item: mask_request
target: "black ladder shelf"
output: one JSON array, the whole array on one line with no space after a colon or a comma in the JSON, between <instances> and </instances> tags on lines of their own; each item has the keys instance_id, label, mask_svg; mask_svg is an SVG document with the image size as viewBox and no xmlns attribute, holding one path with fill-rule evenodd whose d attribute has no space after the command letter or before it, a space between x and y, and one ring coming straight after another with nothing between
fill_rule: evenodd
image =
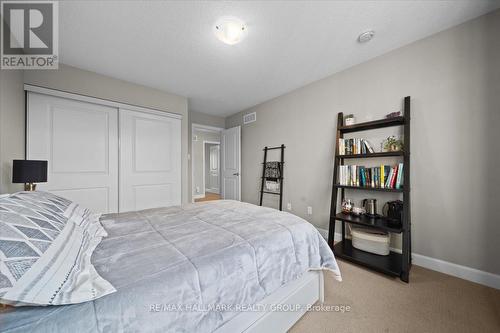
<instances>
[{"instance_id":1,"label":"black ladder shelf","mask_svg":"<svg viewBox=\"0 0 500 333\"><path fill-rule=\"evenodd\" d=\"M406 96L404 100L403 116L378 120L347 126L343 124L343 113L338 114L336 139L335 160L334 164L331 209L329 228L328 243L337 257L341 258L386 274L399 277L403 282L409 282L409 274L411 267L411 223L410 200L410 97ZM338 172L339 166L343 165L346 159L389 157L403 157L404 170L403 175L403 185L401 189L348 186L338 184ZM385 218L372 219L365 216L354 216L337 213L337 200L339 189L341 193L341 202L345 197L345 190L381 191L388 192L401 192L403 196L403 215L402 226L398 228L392 228ZM404 151L348 155L341 155L339 151L339 139L342 139L345 133L364 131L393 126L403 126L404 134ZM394 233L402 233L402 253L391 251L389 255L383 256L359 250L353 247L351 240L346 238L346 223L358 225ZM342 232L342 240L334 244L335 226L337 221L341 222Z\"/></svg>"},{"instance_id":2,"label":"black ladder shelf","mask_svg":"<svg viewBox=\"0 0 500 333\"><path fill-rule=\"evenodd\" d=\"M267 147L267 145L264 149L264 158L262 175L261 179L260 202L260 206L262 206L263 200L263 195L266 194L279 195L279 210L282 211L283 193L283 183L284 177L283 179L284 169L284 151L286 147L283 143L281 146L273 147ZM267 191L264 190L265 183L266 179L266 171L267 155L268 151L272 150L276 150L281 149L280 157L281 155L280 166L281 170L279 178L278 176L279 184L279 192Z\"/></svg>"}]
</instances>

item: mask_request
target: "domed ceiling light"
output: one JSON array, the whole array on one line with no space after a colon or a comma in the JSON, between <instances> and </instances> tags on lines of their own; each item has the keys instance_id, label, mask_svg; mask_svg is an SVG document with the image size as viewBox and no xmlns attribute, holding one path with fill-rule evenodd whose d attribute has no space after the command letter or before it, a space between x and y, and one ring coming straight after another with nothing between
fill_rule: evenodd
<instances>
[{"instance_id":1,"label":"domed ceiling light","mask_svg":"<svg viewBox=\"0 0 500 333\"><path fill-rule=\"evenodd\" d=\"M215 23L214 30L214 34L218 39L226 44L230 45L234 45L242 41L246 37L247 33L247 28L245 24L241 19L233 17L222 17Z\"/></svg>"}]
</instances>

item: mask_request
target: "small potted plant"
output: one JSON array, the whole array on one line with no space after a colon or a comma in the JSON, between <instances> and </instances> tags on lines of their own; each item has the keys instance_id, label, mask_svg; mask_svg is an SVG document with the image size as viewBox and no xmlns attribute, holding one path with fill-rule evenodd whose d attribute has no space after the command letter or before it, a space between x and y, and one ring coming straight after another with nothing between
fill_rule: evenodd
<instances>
[{"instance_id":1,"label":"small potted plant","mask_svg":"<svg viewBox=\"0 0 500 333\"><path fill-rule=\"evenodd\" d=\"M403 141L399 139L394 136L391 136L384 140L383 147L384 151L392 152L395 151L402 151L403 149Z\"/></svg>"},{"instance_id":2,"label":"small potted plant","mask_svg":"<svg viewBox=\"0 0 500 333\"><path fill-rule=\"evenodd\" d=\"M350 126L355 124L355 118L353 114L349 114L344 117L344 122L345 126Z\"/></svg>"}]
</instances>

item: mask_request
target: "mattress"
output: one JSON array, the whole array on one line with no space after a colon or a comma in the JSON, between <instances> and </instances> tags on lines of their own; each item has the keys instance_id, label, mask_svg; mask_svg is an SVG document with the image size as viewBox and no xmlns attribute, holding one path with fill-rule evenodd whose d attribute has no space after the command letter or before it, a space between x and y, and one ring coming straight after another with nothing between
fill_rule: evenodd
<instances>
[{"instance_id":1,"label":"mattress","mask_svg":"<svg viewBox=\"0 0 500 333\"><path fill-rule=\"evenodd\" d=\"M247 309L289 282L298 278L311 269L331 270L339 281L340 273L333 254L325 241L311 224L292 214L236 201L215 201L175 207L163 208L126 213L105 215L100 219L109 236L100 243L92 257L92 261L100 275L108 280L118 291L91 302L61 306L11 308L0 312L0 332L65 332L69 331L92 332L212 332L238 314L238 309Z\"/></svg>"}]
</instances>

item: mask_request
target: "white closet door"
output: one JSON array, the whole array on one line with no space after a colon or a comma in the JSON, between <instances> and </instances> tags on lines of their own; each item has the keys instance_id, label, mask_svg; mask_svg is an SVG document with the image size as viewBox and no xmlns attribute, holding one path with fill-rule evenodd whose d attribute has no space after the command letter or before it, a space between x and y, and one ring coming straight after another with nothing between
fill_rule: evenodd
<instances>
[{"instance_id":1,"label":"white closet door","mask_svg":"<svg viewBox=\"0 0 500 333\"><path fill-rule=\"evenodd\" d=\"M30 92L28 96L27 143L27 159L48 160L48 182L38 185L38 190L46 190L70 199L96 212L103 213L118 212L118 130L117 109L90 103L49 96Z\"/></svg>"},{"instance_id":2,"label":"white closet door","mask_svg":"<svg viewBox=\"0 0 500 333\"><path fill-rule=\"evenodd\" d=\"M121 212L176 205L181 205L181 120L162 115L158 113L147 113L120 109L120 183L119 208Z\"/></svg>"}]
</instances>

